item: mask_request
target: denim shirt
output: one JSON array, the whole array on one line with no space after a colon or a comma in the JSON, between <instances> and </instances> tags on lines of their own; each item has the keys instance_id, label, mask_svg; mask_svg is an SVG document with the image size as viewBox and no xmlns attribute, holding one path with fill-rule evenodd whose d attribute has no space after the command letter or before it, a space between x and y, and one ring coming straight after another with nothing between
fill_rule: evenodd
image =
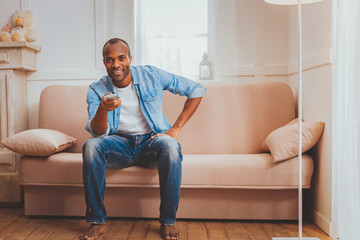
<instances>
[{"instance_id":1,"label":"denim shirt","mask_svg":"<svg viewBox=\"0 0 360 240\"><path fill-rule=\"evenodd\" d=\"M140 100L140 106L145 118L154 133L164 133L171 128L171 125L165 116L162 111L163 97L163 89L182 96L186 96L189 98L196 98L205 96L206 89L200 84L186 78L164 71L153 66L146 65L148 66L130 66L135 90ZM94 134L91 127L91 121L96 113L102 97L105 93L109 93L117 92L114 87L111 77L107 75L102 77L99 81L90 84L87 95L88 111L89 119L85 128L92 136L99 136ZM120 115L121 105L113 111L109 111L107 119L108 124L108 128L105 134L101 135L102 136L116 133L118 129Z\"/></svg>"}]
</instances>

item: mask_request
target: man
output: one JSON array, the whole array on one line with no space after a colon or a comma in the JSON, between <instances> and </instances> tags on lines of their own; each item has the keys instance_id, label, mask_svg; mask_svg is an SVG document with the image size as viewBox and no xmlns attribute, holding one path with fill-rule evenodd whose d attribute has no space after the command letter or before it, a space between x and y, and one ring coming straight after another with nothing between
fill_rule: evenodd
<instances>
[{"instance_id":1,"label":"man","mask_svg":"<svg viewBox=\"0 0 360 240\"><path fill-rule=\"evenodd\" d=\"M86 128L94 137L88 139L83 148L83 172L85 195L85 199L87 207L86 213L87 221L91 224L87 235L83 235L80 239L96 239L106 231L105 221L107 216L104 204L104 197L106 170L107 166L120 169L135 165L157 168L159 176L161 202L160 207L160 230L163 239L179 239L180 235L175 226L180 191L182 158L181 147L176 139L185 123L189 120L198 107L206 89L199 84L185 78L172 74L151 66L130 66L132 58L128 44L123 39L115 38L110 40L103 46L103 61L108 74L89 86L87 97L89 120ZM184 95L188 98L180 115L172 126L162 112L162 99L163 89L175 94ZM115 99L108 98L111 94L115 92Z\"/></svg>"}]
</instances>

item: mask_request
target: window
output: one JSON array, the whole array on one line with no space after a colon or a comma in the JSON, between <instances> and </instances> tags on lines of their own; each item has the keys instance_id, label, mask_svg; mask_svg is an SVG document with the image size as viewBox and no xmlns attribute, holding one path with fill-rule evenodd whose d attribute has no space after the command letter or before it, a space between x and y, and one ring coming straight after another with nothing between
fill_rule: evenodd
<instances>
[{"instance_id":1,"label":"window","mask_svg":"<svg viewBox=\"0 0 360 240\"><path fill-rule=\"evenodd\" d=\"M170 72L184 76L193 79L199 79L199 64L202 59L204 52L208 52L208 0L138 0L134 8L135 14L135 49L136 63L144 65L149 64L156 66Z\"/></svg>"}]
</instances>

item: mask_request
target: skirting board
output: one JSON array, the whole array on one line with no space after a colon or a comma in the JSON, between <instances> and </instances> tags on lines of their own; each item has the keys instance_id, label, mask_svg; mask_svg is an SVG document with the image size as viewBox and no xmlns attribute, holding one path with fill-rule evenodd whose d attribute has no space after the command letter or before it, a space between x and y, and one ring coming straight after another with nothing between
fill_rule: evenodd
<instances>
[{"instance_id":1,"label":"skirting board","mask_svg":"<svg viewBox=\"0 0 360 240\"><path fill-rule=\"evenodd\" d=\"M317 211L311 208L307 205L304 206L305 210L306 211L304 211L307 217L311 220L328 235L331 236L333 236L332 222L330 221Z\"/></svg>"},{"instance_id":2,"label":"skirting board","mask_svg":"<svg viewBox=\"0 0 360 240\"><path fill-rule=\"evenodd\" d=\"M272 238L272 240L298 240L301 238L297 237L280 237L276 238ZM309 240L320 240L319 238L307 237L303 237L300 239Z\"/></svg>"}]
</instances>

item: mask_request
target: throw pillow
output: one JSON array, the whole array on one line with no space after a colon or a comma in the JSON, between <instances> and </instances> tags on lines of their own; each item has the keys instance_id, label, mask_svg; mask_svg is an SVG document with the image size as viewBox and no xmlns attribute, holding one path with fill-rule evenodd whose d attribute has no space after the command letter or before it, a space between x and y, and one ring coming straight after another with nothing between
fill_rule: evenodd
<instances>
[{"instance_id":1,"label":"throw pillow","mask_svg":"<svg viewBox=\"0 0 360 240\"><path fill-rule=\"evenodd\" d=\"M265 149L270 151L274 161L281 161L289 159L298 155L298 124L297 119L290 122L284 126L277 129L270 133L263 143ZM307 151L313 147L318 141L324 129L325 123L321 121L309 122L311 121L306 121L302 123L302 153Z\"/></svg>"},{"instance_id":2,"label":"throw pillow","mask_svg":"<svg viewBox=\"0 0 360 240\"><path fill-rule=\"evenodd\" d=\"M31 129L18 133L11 137L7 138L1 142L5 147L17 153L25 155L38 156L48 156L54 153L59 152L65 149L70 147L75 144L77 140L70 136L58 131L50 129Z\"/></svg>"}]
</instances>

